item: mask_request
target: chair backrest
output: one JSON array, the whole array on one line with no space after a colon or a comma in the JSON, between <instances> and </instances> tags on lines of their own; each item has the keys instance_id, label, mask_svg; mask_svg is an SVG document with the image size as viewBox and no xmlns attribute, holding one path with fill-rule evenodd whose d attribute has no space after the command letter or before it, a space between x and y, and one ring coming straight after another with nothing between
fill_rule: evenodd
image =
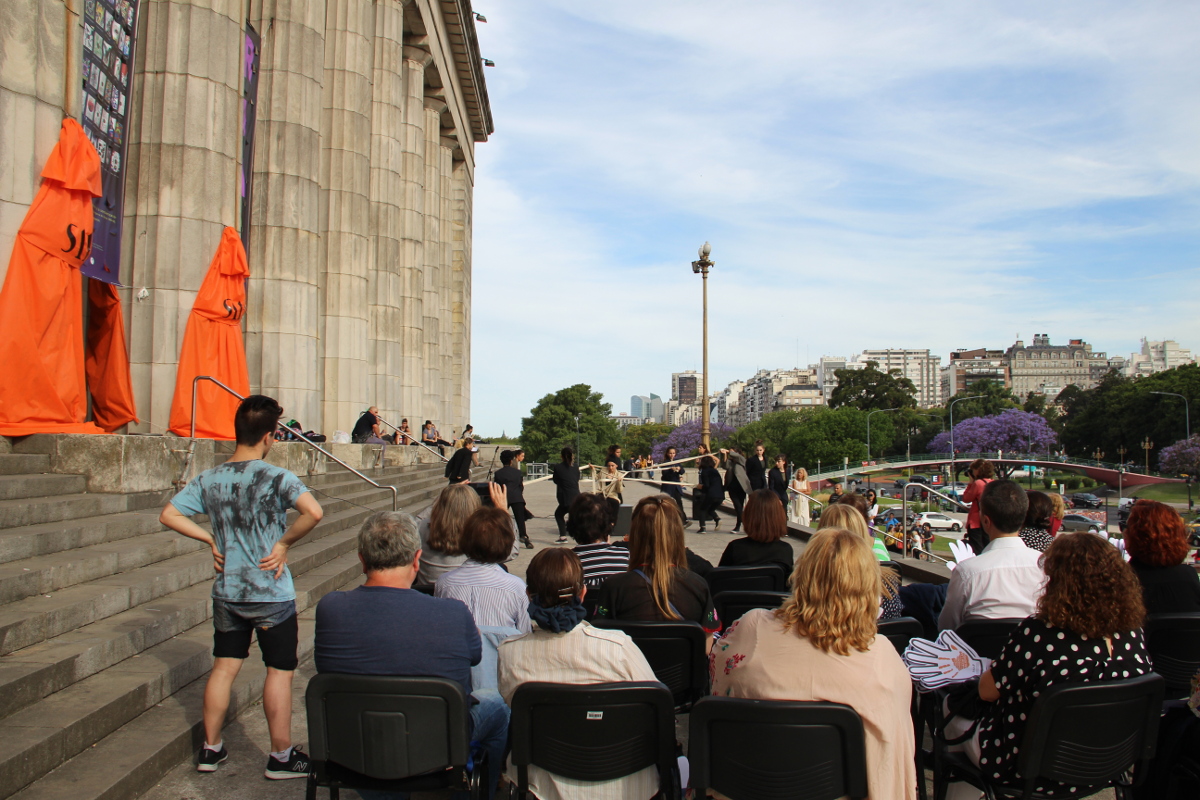
<instances>
[{"instance_id":1,"label":"chair backrest","mask_svg":"<svg viewBox=\"0 0 1200 800\"><path fill-rule=\"evenodd\" d=\"M1165 679L1167 698L1176 698L1189 694L1191 678L1200 670L1200 613L1180 613L1176 614L1158 614L1148 615L1144 627L1147 648L1155 671Z\"/></svg>"},{"instance_id":2,"label":"chair backrest","mask_svg":"<svg viewBox=\"0 0 1200 800\"><path fill-rule=\"evenodd\" d=\"M726 590L714 596L713 601L719 618L725 627L729 627L747 612L753 609L776 609L790 596L788 592L776 591L748 591Z\"/></svg>"},{"instance_id":3,"label":"chair backrest","mask_svg":"<svg viewBox=\"0 0 1200 800\"><path fill-rule=\"evenodd\" d=\"M469 717L467 696L459 682L441 678L344 675L327 673L314 676L305 690L310 753L314 763L332 762L369 777L384 780L398 779L451 767L466 767L469 754Z\"/></svg>"},{"instance_id":4,"label":"chair backrest","mask_svg":"<svg viewBox=\"0 0 1200 800\"><path fill-rule=\"evenodd\" d=\"M715 595L727 591L784 591L786 584L786 576L782 568L776 564L767 565L714 568L706 577L711 593Z\"/></svg>"},{"instance_id":5,"label":"chair backrest","mask_svg":"<svg viewBox=\"0 0 1200 800\"><path fill-rule=\"evenodd\" d=\"M415 584L410 588L427 595L433 596L435 592L435 584Z\"/></svg>"},{"instance_id":6,"label":"chair backrest","mask_svg":"<svg viewBox=\"0 0 1200 800\"><path fill-rule=\"evenodd\" d=\"M630 682L573 685L531 681L518 686L512 698L510 736L513 763L518 769L519 787L527 788L527 767L532 764L561 777L587 781L606 781L628 776L650 766L658 766L661 786L672 787L675 770L675 723L671 693L658 682ZM675 796L669 789L664 796Z\"/></svg>"},{"instance_id":7,"label":"chair backrest","mask_svg":"<svg viewBox=\"0 0 1200 800\"><path fill-rule=\"evenodd\" d=\"M956 630L957 634L980 655L993 660L997 659L1014 630L1024 620L1015 618L973 620L962 623Z\"/></svg>"},{"instance_id":8,"label":"chair backrest","mask_svg":"<svg viewBox=\"0 0 1200 800\"><path fill-rule=\"evenodd\" d=\"M690 717L689 746L690 784L700 798L709 787L733 799L786 800L802 797L808 800L832 800L846 796L859 799L868 795L864 729L861 719L851 706L821 702L769 701L706 696L693 707Z\"/></svg>"},{"instance_id":9,"label":"chair backrest","mask_svg":"<svg viewBox=\"0 0 1200 800\"><path fill-rule=\"evenodd\" d=\"M706 634L698 623L691 621L667 622L653 622L597 619L591 622L597 627L620 630L630 636L638 646L657 677L673 695L675 706L686 706L709 692L708 658L706 648Z\"/></svg>"},{"instance_id":10,"label":"chair backrest","mask_svg":"<svg viewBox=\"0 0 1200 800\"><path fill-rule=\"evenodd\" d=\"M1018 754L1018 772L1025 777L1027 797L1040 777L1078 786L1107 785L1137 763L1137 770L1147 769L1155 751L1164 686L1161 676L1151 674L1120 681L1056 685L1043 692L1034 703Z\"/></svg>"},{"instance_id":11,"label":"chair backrest","mask_svg":"<svg viewBox=\"0 0 1200 800\"><path fill-rule=\"evenodd\" d=\"M888 638L899 654L903 653L912 638L921 638L925 633L921 622L912 617L900 617L877 624L878 634Z\"/></svg>"},{"instance_id":12,"label":"chair backrest","mask_svg":"<svg viewBox=\"0 0 1200 800\"><path fill-rule=\"evenodd\" d=\"M619 507L616 521L610 536L610 541L620 541L630 533L633 505L625 504Z\"/></svg>"}]
</instances>

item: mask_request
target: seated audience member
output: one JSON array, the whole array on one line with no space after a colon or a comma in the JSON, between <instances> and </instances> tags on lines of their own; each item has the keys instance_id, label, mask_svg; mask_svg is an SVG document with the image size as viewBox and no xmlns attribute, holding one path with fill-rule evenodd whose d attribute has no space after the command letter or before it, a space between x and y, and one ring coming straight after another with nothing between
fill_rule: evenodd
<instances>
[{"instance_id":1,"label":"seated audience member","mask_svg":"<svg viewBox=\"0 0 1200 800\"><path fill-rule=\"evenodd\" d=\"M862 537L872 549L873 554L878 562L890 560L879 538L873 537L860 511L851 503L844 501L826 509L820 517L818 531L830 528L846 529ZM899 595L900 581L898 573L894 570L880 568L882 589L880 599L879 621L885 621L897 618L903 615L903 603Z\"/></svg>"},{"instance_id":2,"label":"seated audience member","mask_svg":"<svg viewBox=\"0 0 1200 800\"><path fill-rule=\"evenodd\" d=\"M870 798L911 798L915 796L914 735L909 709L912 688L908 671L887 638L876 635L877 604L881 593L880 570L867 541L859 534L841 528L826 528L814 535L798 559L791 578L792 594L778 610L756 609L748 612L713 646L710 663L713 695L766 700L820 701L848 704L864 719Z\"/></svg>"},{"instance_id":3,"label":"seated audience member","mask_svg":"<svg viewBox=\"0 0 1200 800\"><path fill-rule=\"evenodd\" d=\"M1024 523L1029 500L1025 490L1011 480L993 480L983 489L978 501L981 524L990 541L980 554L959 564L951 575L945 604L939 617L939 629L955 629L964 622L977 619L1023 618L1032 614L1044 582L1044 574L1039 562L1040 553L1027 547L1020 537L1019 532Z\"/></svg>"},{"instance_id":4,"label":"seated audience member","mask_svg":"<svg viewBox=\"0 0 1200 800\"><path fill-rule=\"evenodd\" d=\"M1115 547L1097 535L1077 534L1056 537L1043 557L1046 583L1033 614L1016 628L998 658L979 679L979 696L986 704L972 736L963 744L963 750L991 781L1007 784L1018 783L1019 748L1034 700L1052 686L1063 683L1082 683L1131 678L1151 672L1141 629L1144 612L1138 580ZM1046 779L1034 787L1039 797L1077 797L1079 789ZM946 728L947 739L961 736L971 729L972 721L955 716ZM981 512L986 530L988 513L986 503Z\"/></svg>"},{"instance_id":5,"label":"seated audience member","mask_svg":"<svg viewBox=\"0 0 1200 800\"><path fill-rule=\"evenodd\" d=\"M706 580L688 569L682 525L677 507L666 494L642 498L634 508L629 538L630 558L628 572L610 577L596 592L596 616L600 618L652 621L692 620L700 623L707 632L716 632L720 627Z\"/></svg>"},{"instance_id":6,"label":"seated audience member","mask_svg":"<svg viewBox=\"0 0 1200 800\"><path fill-rule=\"evenodd\" d=\"M404 513L382 512L367 519L358 535L358 553L367 582L352 591L328 593L317 605L314 660L318 672L358 675L444 677L458 682L474 699L470 706L471 736L488 750L490 776L489 798L499 776L507 738L509 710L496 691L472 692L471 667L481 660L481 639L469 610L459 601L430 597L410 588L419 571L421 553L415 519ZM408 797L403 793L363 792L364 799Z\"/></svg>"},{"instance_id":7,"label":"seated audience member","mask_svg":"<svg viewBox=\"0 0 1200 800\"><path fill-rule=\"evenodd\" d=\"M1200 579L1195 570L1185 559L1190 549L1183 519L1178 512L1164 503L1147 500L1138 500L1132 506L1126 526L1124 543L1131 558L1130 563L1141 585L1147 614L1200 612Z\"/></svg>"},{"instance_id":8,"label":"seated audience member","mask_svg":"<svg viewBox=\"0 0 1200 800\"><path fill-rule=\"evenodd\" d=\"M1043 492L1035 491L1027 491L1028 506L1024 523L1019 536L1028 548L1044 553L1053 540L1049 530L1054 511L1054 506L1049 496Z\"/></svg>"},{"instance_id":9,"label":"seated audience member","mask_svg":"<svg viewBox=\"0 0 1200 800\"><path fill-rule=\"evenodd\" d=\"M597 493L578 494L572 502L568 512L567 525L568 532L577 544L572 550L581 562L585 586L597 587L610 577L628 570L629 548L616 543L610 543L610 534L616 519L608 507L607 499Z\"/></svg>"},{"instance_id":10,"label":"seated audience member","mask_svg":"<svg viewBox=\"0 0 1200 800\"><path fill-rule=\"evenodd\" d=\"M787 532L786 513L775 492L769 489L759 489L750 494L743 514L746 536L732 541L726 546L718 566L754 566L770 564L779 564L786 575L790 575L794 566L795 556L791 545L782 539Z\"/></svg>"},{"instance_id":11,"label":"seated audience member","mask_svg":"<svg viewBox=\"0 0 1200 800\"><path fill-rule=\"evenodd\" d=\"M509 704L521 683L542 681L573 684L658 680L639 648L628 635L620 631L596 628L586 623L583 601L587 591L580 562L572 551L564 549L546 549L533 556L527 571L529 610L536 627L531 633L508 639L499 647L499 692ZM605 782L586 781L556 776L532 764L528 769L530 789L538 800L565 800L569 798L616 797L646 800L658 792L658 772L653 765L627 777Z\"/></svg>"},{"instance_id":12,"label":"seated audience member","mask_svg":"<svg viewBox=\"0 0 1200 800\"><path fill-rule=\"evenodd\" d=\"M513 547L514 533L508 513L501 507L480 507L466 520L460 539L460 547L466 558L463 564L439 577L435 584L435 597L460 599L472 613L477 626L511 627L523 632L531 631L524 582L519 578L506 572L500 565L509 558Z\"/></svg>"},{"instance_id":13,"label":"seated audience member","mask_svg":"<svg viewBox=\"0 0 1200 800\"><path fill-rule=\"evenodd\" d=\"M421 586L432 586L440 576L464 563L466 558L461 549L462 532L467 520L481 505L478 494L468 485L451 485L444 488L428 512L422 512L417 518L422 547L422 554L419 573L414 585Z\"/></svg>"}]
</instances>

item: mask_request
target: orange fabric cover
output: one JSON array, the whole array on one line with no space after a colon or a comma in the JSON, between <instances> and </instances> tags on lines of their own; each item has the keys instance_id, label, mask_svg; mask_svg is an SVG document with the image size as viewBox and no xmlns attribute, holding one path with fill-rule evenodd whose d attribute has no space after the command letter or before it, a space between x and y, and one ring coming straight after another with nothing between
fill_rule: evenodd
<instances>
[{"instance_id":1,"label":"orange fabric cover","mask_svg":"<svg viewBox=\"0 0 1200 800\"><path fill-rule=\"evenodd\" d=\"M92 403L94 422L106 431L111 432L130 422L138 422L131 383L130 371L120 299L115 286L102 280L89 280L88 300L89 304L85 366Z\"/></svg>"},{"instance_id":2,"label":"orange fabric cover","mask_svg":"<svg viewBox=\"0 0 1200 800\"><path fill-rule=\"evenodd\" d=\"M4 366L0 383L0 434L14 436L38 433L104 433L98 426L85 420L87 410L82 321L81 263L90 253L93 224L92 198L102 196L99 156L76 119L63 120L60 137L41 174L43 182L17 234L0 297L0 363Z\"/></svg>"},{"instance_id":3,"label":"orange fabric cover","mask_svg":"<svg viewBox=\"0 0 1200 800\"><path fill-rule=\"evenodd\" d=\"M198 375L211 376L243 396L250 394L244 345L240 322L245 310L246 296L245 284L249 271L244 248L236 230L226 227L190 314L181 351L174 397L170 417L169 430L184 438L190 435L193 380ZM198 383L196 433L197 438L234 439L234 416L240 401L209 381Z\"/></svg>"}]
</instances>

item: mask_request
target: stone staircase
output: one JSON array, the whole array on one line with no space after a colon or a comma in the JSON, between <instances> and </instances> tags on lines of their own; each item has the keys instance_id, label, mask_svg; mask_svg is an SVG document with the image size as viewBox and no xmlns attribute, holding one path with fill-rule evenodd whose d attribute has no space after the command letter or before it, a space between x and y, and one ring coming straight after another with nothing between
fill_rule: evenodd
<instances>
[{"instance_id":1,"label":"stone staircase","mask_svg":"<svg viewBox=\"0 0 1200 800\"><path fill-rule=\"evenodd\" d=\"M9 440L0 437L0 743L0 797L126 800L137 797L199 746L203 685L211 664L211 557L206 546L165 530L156 518L171 492L120 494L88 493L86 476L50 474L50 454L28 452L27 439L15 453ZM328 592L356 584L362 578L354 544L359 526L374 511L391 509L391 491L375 489L332 464L328 473L302 477L326 511L322 523L290 551L289 562L295 581L300 619L301 659L312 653L314 605ZM416 464L369 471L374 480L399 487L401 508L414 512L427 505L445 484L440 464ZM253 650L235 683L232 716L260 696L266 668Z\"/></svg>"}]
</instances>

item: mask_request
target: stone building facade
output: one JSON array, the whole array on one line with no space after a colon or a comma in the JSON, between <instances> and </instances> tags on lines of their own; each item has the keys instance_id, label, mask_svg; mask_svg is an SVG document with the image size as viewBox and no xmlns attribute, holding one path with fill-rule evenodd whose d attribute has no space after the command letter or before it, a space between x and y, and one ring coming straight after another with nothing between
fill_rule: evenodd
<instances>
[{"instance_id":1,"label":"stone building facade","mask_svg":"<svg viewBox=\"0 0 1200 800\"><path fill-rule=\"evenodd\" d=\"M1006 352L1011 378L1011 388L1019 399L1024 400L1032 393L1044 394L1051 402L1068 385L1074 384L1085 390L1094 388L1109 368L1105 353L1093 351L1091 345L1080 339L1070 339L1066 345L1052 345L1047 334L1035 334L1030 346L1018 339Z\"/></svg>"},{"instance_id":2,"label":"stone building facade","mask_svg":"<svg viewBox=\"0 0 1200 800\"><path fill-rule=\"evenodd\" d=\"M470 407L471 236L475 144L486 141L493 128L470 0L140 0L134 57L120 278L135 394L143 433L166 429L180 348L191 305L225 226L239 227L244 34L249 23L261 36L250 214L248 306L243 320L251 389L280 398L288 416L327 433L350 429L361 411L374 403L388 421L435 419L444 435L465 425ZM38 174L57 138L61 118L81 115L79 91L84 0L7 1L0 29L0 263L6 269L16 230L38 187Z\"/></svg>"}]
</instances>

